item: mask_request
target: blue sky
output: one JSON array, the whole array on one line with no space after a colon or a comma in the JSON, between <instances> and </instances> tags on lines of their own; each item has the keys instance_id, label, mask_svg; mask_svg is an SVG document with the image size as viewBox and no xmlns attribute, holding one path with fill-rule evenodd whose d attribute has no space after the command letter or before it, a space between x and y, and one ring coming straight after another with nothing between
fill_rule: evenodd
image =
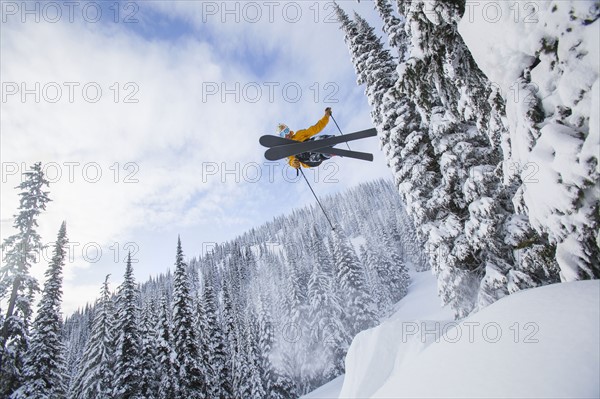
<instances>
[{"instance_id":1,"label":"blue sky","mask_svg":"<svg viewBox=\"0 0 600 399\"><path fill-rule=\"evenodd\" d=\"M12 232L12 217L19 203L14 187L19 183L19 173L38 160L47 164L52 202L39 222L44 242L52 243L62 220L66 220L74 253L65 270L64 308L67 313L95 297L105 274L112 273L113 289L121 280L126 249L137 250L136 276L140 282L167 269L173 265L177 237L180 233L187 257L198 256L211 242L223 242L276 216L313 202L311 192L285 168L285 162L267 163L257 139L263 134L271 134L278 122L286 122L294 131L314 124L330 105L344 133L370 127L369 108L362 88L358 86L339 25L327 22L332 10L330 2L216 2L151 2L120 2L117 15L114 2L104 3L101 17L95 22L96 3L75 3L72 21L65 8L60 19L42 3L27 2L37 15L22 13L22 3L3 3L0 70L3 90L1 131L2 185L2 239ZM351 149L374 152L375 163L335 159L308 174L319 196L338 192L364 181L390 176L375 138L353 144ZM378 22L371 2L341 1L342 7ZM46 263L42 261L32 271L41 280ZM337 134L336 126L331 122L323 133Z\"/></svg>"}]
</instances>

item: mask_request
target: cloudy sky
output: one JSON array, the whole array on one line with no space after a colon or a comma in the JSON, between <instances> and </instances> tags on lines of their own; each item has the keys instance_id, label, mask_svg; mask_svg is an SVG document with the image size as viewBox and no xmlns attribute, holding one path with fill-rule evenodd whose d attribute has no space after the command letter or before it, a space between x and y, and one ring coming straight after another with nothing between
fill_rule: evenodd
<instances>
[{"instance_id":1,"label":"cloudy sky","mask_svg":"<svg viewBox=\"0 0 600 399\"><path fill-rule=\"evenodd\" d=\"M127 250L132 250L138 282L165 271L173 265L177 237L180 233L186 257L198 256L212 243L226 241L251 228L314 201L308 188L282 162L267 162L257 138L274 132L276 124L283 121L295 130L314 124L329 105L344 133L370 127L369 109L361 87L357 87L347 49L329 2L202 2L198 1L142 2L2 2L1 47L1 214L2 240L12 233L13 216L18 206L17 186L24 170L38 160L44 163L52 200L39 222L44 243L52 243L62 220L67 220L71 256L65 270L64 309L67 313L95 298L105 275L111 272L113 289L121 282ZM307 175L320 195L338 192L364 181L390 176L375 138L353 144L351 149L374 152L374 163L342 159L333 160ZM341 1L340 5L350 13L354 10L376 23L372 2ZM46 263L43 258L32 272L42 281ZM337 130L332 122L323 133L336 134Z\"/></svg>"}]
</instances>

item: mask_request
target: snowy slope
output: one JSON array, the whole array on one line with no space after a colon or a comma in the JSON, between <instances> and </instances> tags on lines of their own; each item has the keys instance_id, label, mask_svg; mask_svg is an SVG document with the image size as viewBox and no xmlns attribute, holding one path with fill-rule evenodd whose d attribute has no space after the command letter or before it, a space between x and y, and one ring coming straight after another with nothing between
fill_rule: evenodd
<instances>
[{"instance_id":1,"label":"snowy slope","mask_svg":"<svg viewBox=\"0 0 600 399\"><path fill-rule=\"evenodd\" d=\"M322 386L306 395L301 397L301 399L334 399L338 398L344 381L344 375L341 375L328 383Z\"/></svg>"},{"instance_id":2,"label":"snowy slope","mask_svg":"<svg viewBox=\"0 0 600 399\"><path fill-rule=\"evenodd\" d=\"M328 398L347 397L348 392L357 396L366 397L381 385L389 375L389 371L387 374L373 373L375 369L391 370L396 355L390 351L389 355L384 359L371 356L373 345L363 346L353 344L350 349L349 358L360 358L363 363L359 369L346 361L346 370L352 369L352 377L345 381L343 375L303 397L307 399L314 398L324 399ZM411 284L405 297L396 304L395 311L384 324L389 325L396 325L406 320L426 319L431 320L452 320L452 313L450 309L444 309L440 307L440 301L437 295L437 278L428 271L426 272L411 272ZM354 342L356 343L358 339L375 343L381 347L378 351L387 351L390 344L390 340L394 340L393 331L386 332L384 337L380 334L378 328L373 328L360 333ZM340 397L343 383L344 391Z\"/></svg>"},{"instance_id":3,"label":"snowy slope","mask_svg":"<svg viewBox=\"0 0 600 399\"><path fill-rule=\"evenodd\" d=\"M557 284L525 291L509 296L458 323L451 320L450 312L432 309L431 279L424 274L416 278L410 294L401 301L397 312L380 326L363 332L354 339L346 360L346 375L340 398L462 397L598 397L600 393L600 331L600 281L585 281Z\"/></svg>"},{"instance_id":4,"label":"snowy slope","mask_svg":"<svg viewBox=\"0 0 600 399\"><path fill-rule=\"evenodd\" d=\"M346 378L339 397L369 397L387 380L399 359L408 360L418 353L424 346L419 344L411 346L402 345L402 325L417 320L427 320L433 322L444 322L453 318L451 309L442 309L436 292L437 280L430 272L414 273L408 295L398 303L396 312L380 326L362 332L356 336L348 352L346 359Z\"/></svg>"}]
</instances>

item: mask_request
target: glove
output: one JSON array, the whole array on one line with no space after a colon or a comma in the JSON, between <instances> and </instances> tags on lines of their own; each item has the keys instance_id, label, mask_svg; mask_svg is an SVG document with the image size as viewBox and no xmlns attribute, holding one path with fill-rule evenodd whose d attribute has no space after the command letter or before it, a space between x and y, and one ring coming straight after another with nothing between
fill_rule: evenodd
<instances>
[{"instance_id":1,"label":"glove","mask_svg":"<svg viewBox=\"0 0 600 399\"><path fill-rule=\"evenodd\" d=\"M300 167L300 163L298 159L296 158L294 158L291 163L291 166L296 169L299 169Z\"/></svg>"},{"instance_id":2,"label":"glove","mask_svg":"<svg viewBox=\"0 0 600 399\"><path fill-rule=\"evenodd\" d=\"M333 115L332 114L332 109L329 107L328 106L325 110L325 114L329 116Z\"/></svg>"}]
</instances>

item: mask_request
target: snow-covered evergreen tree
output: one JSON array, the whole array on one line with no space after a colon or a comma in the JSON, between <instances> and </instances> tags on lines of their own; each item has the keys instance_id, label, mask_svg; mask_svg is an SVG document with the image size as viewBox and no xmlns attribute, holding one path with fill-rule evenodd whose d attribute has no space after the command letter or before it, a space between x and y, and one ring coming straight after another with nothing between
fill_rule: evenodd
<instances>
[{"instance_id":1,"label":"snow-covered evergreen tree","mask_svg":"<svg viewBox=\"0 0 600 399\"><path fill-rule=\"evenodd\" d=\"M237 331L238 325L234 308L230 293L230 290L225 280L222 280L222 319L224 336L226 347L227 357L224 369L225 380L221 379L225 391L225 384L227 384L227 389L231 391L231 396L234 396L235 391L237 388L235 385L234 373L236 369L237 364L235 356L238 350L238 344Z\"/></svg>"},{"instance_id":2,"label":"snow-covered evergreen tree","mask_svg":"<svg viewBox=\"0 0 600 399\"><path fill-rule=\"evenodd\" d=\"M260 367L264 372L263 376L265 384L265 389L268 393L268 387L271 380L270 372L273 367L270 360L270 355L273 350L274 338L275 340L273 321L271 314L271 310L269 305L270 301L268 294L265 290L259 288L260 290L257 295L257 316L257 335Z\"/></svg>"},{"instance_id":3,"label":"snow-covered evergreen tree","mask_svg":"<svg viewBox=\"0 0 600 399\"><path fill-rule=\"evenodd\" d=\"M208 397L213 398L226 398L231 396L231 388L226 364L227 358L227 353L220 320L219 320L217 304L213 286L215 281L207 273L202 280L203 286L201 297L199 304L199 328L202 345L202 359L208 391Z\"/></svg>"},{"instance_id":4,"label":"snow-covered evergreen tree","mask_svg":"<svg viewBox=\"0 0 600 399\"><path fill-rule=\"evenodd\" d=\"M0 396L6 397L21 385L24 359L28 346L29 337L28 332L31 319L33 295L38 288L36 279L30 275L30 269L40 251L43 247L40 236L37 232L38 218L49 200L48 192L43 189L50 184L44 177L41 162L33 165L30 170L24 173L24 179L17 188L20 189L20 204L13 225L17 232L6 239L2 244L2 251L4 255L3 265L0 269L0 301L6 303L6 309L0 320Z\"/></svg>"},{"instance_id":5,"label":"snow-covered evergreen tree","mask_svg":"<svg viewBox=\"0 0 600 399\"><path fill-rule=\"evenodd\" d=\"M416 227L424 241L426 234L420 230L423 225L435 219L435 211L429 201L432 192L441 178L431 143L426 131L421 124L421 116L417 113L415 104L395 86L394 76L390 72L396 65L387 52L383 52L383 45L363 18L357 22L351 21L342 9L337 8L338 15L357 74L369 74L369 64L359 62L355 55L361 51L358 44L371 52L371 58L377 59L384 72L388 73L389 79L381 81L366 81L367 85L375 85L371 88L367 87L366 93L373 109L377 109L382 118L372 118L378 129L382 146L390 167L394 173L397 186ZM403 20L392 17L390 7L382 0L375 4L385 21L384 28L394 39L390 41L397 47L401 62L406 55L408 46L405 42L407 35L402 29L404 25ZM375 92L380 93L380 96L371 96Z\"/></svg>"},{"instance_id":6,"label":"snow-covered evergreen tree","mask_svg":"<svg viewBox=\"0 0 600 399\"><path fill-rule=\"evenodd\" d=\"M93 312L91 304L87 304L84 308L77 311L72 315L65 318L63 328L64 340L66 348L66 383L69 388L77 377L79 360L82 358L86 343L89 338L93 317Z\"/></svg>"},{"instance_id":7,"label":"snow-covered evergreen tree","mask_svg":"<svg viewBox=\"0 0 600 399\"><path fill-rule=\"evenodd\" d=\"M335 231L332 234L334 256L337 271L336 280L343 294L344 318L345 329L350 336L354 336L359 332L371 327L376 324L378 320L377 313L374 302L367 290L364 274L363 267L351 245L341 232Z\"/></svg>"},{"instance_id":8,"label":"snow-covered evergreen tree","mask_svg":"<svg viewBox=\"0 0 600 399\"><path fill-rule=\"evenodd\" d=\"M285 399L297 396L297 390L295 385L291 378L284 371L278 370L273 371L273 382L268 393L268 397L274 399Z\"/></svg>"},{"instance_id":9,"label":"snow-covered evergreen tree","mask_svg":"<svg viewBox=\"0 0 600 399\"><path fill-rule=\"evenodd\" d=\"M528 241L536 245L544 244L544 238L532 234L527 218L518 218L519 229L510 230L517 211L510 198L515 195L515 184L504 184L510 181L500 163L509 154L501 152L510 141L503 104L497 89L480 70L458 32L457 23L465 8L459 3L435 1L431 2L412 1L406 12L410 25L409 34L419 49L406 67L405 80L414 82L412 88L427 82L435 82L434 86L421 88L430 92L429 103L418 107L428 121L431 140L441 161L442 187L438 192L452 194L456 217L465 220L464 233L438 246L439 242L430 242L432 248L441 248L436 257L441 260L447 252L450 262L438 264L444 272L443 297L451 299L458 314L464 315L473 306L484 307L512 291L508 285L524 288L557 281L551 273L542 279L530 279L518 259L514 259L512 251ZM469 275L476 275L480 281L477 301L473 302L468 293L472 278L464 279ZM435 228L434 233L446 233L449 225L453 228L457 224L453 221L442 230ZM453 179L460 184L460 190L448 185ZM524 249L530 259L537 252ZM424 73L418 77L413 73L418 70ZM547 261L538 257L536 264ZM468 219L462 215L468 209ZM461 288L452 292L453 285ZM551 264L542 269L551 270Z\"/></svg>"},{"instance_id":10,"label":"snow-covered evergreen tree","mask_svg":"<svg viewBox=\"0 0 600 399\"><path fill-rule=\"evenodd\" d=\"M205 398L206 384L199 362L200 356L199 344L194 324L193 301L190 291L190 283L185 262L180 238L178 238L176 260L175 264L173 296L173 345L176 355L176 363L178 396L190 398Z\"/></svg>"},{"instance_id":11,"label":"snow-covered evergreen tree","mask_svg":"<svg viewBox=\"0 0 600 399\"><path fill-rule=\"evenodd\" d=\"M376 305L379 317L387 316L392 306L392 295L388 286L385 282L391 282L389 266L389 262L382 254L378 252L375 246L368 242L367 245L361 245L360 252L360 260L364 266L367 286Z\"/></svg>"},{"instance_id":12,"label":"snow-covered evergreen tree","mask_svg":"<svg viewBox=\"0 0 600 399\"><path fill-rule=\"evenodd\" d=\"M373 120L379 131L382 145L400 192L437 276L442 300L451 305L458 317L463 317L473 310L486 305L517 289L555 281L551 274L553 267L547 264L536 271L537 279L528 278L525 269L545 262L545 258L535 257L539 252L524 250L527 258L537 258L522 266L513 256L514 248L531 238L536 245L543 245L543 240L532 235L526 221L519 220L520 229L509 231L515 210L510 198L514 193L514 185L505 186L501 172L502 152L501 143L508 140L504 111L499 93L478 67L458 32L457 24L464 10L464 3L456 2L412 0L398 2L399 17L395 16L389 2L383 0L374 2L390 45L398 52L397 80L389 72L394 63L367 22L357 15L352 22L339 7L338 15L358 78L359 84L363 83L373 111ZM370 76L391 76L391 79L368 80Z\"/></svg>"},{"instance_id":13,"label":"snow-covered evergreen tree","mask_svg":"<svg viewBox=\"0 0 600 399\"><path fill-rule=\"evenodd\" d=\"M269 306L270 300L266 291L261 289L257 296L258 349L257 353L259 366L262 372L262 378L265 394L269 397L280 397L282 387L280 386L281 380L280 372L275 367L271 359L275 344L275 335L272 314ZM292 391L288 391L287 394L290 395ZM289 387L292 385L290 380Z\"/></svg>"},{"instance_id":14,"label":"snow-covered evergreen tree","mask_svg":"<svg viewBox=\"0 0 600 399\"><path fill-rule=\"evenodd\" d=\"M103 284L100 299L96 302L94 317L90 337L86 345L79 366L79 372L70 390L70 396L77 399L111 398L113 394L115 375L115 333L114 328L115 312L108 284L109 275L107 275Z\"/></svg>"},{"instance_id":15,"label":"snow-covered evergreen tree","mask_svg":"<svg viewBox=\"0 0 600 399\"><path fill-rule=\"evenodd\" d=\"M385 249L380 252L385 253L388 261L385 268L386 269L390 293L390 297L393 302L397 302L406 295L410 279L405 263L403 254L400 253L400 243L397 242L392 238L394 231L390 233L384 231L381 236L383 236L381 241L384 245ZM383 272L379 266L379 274Z\"/></svg>"},{"instance_id":16,"label":"snow-covered evergreen tree","mask_svg":"<svg viewBox=\"0 0 600 399\"><path fill-rule=\"evenodd\" d=\"M61 309L62 291L62 272L66 259L66 247L68 240L66 234L66 224L64 221L60 228L51 261L45 274L46 278L41 299L38 305L38 311L33 326L30 344L25 360L25 365L23 373L23 384L11 397L21 399L40 399L65 397L67 388L66 384L65 355L65 349L62 339L61 331L62 325Z\"/></svg>"},{"instance_id":17,"label":"snow-covered evergreen tree","mask_svg":"<svg viewBox=\"0 0 600 399\"><path fill-rule=\"evenodd\" d=\"M540 40L530 42L526 62L517 63L511 79L498 76L498 70L482 63L503 94L506 108L512 124L510 132L502 137L505 162L504 167L505 179L516 187L512 198L518 218L511 223L512 228L522 223L522 218L528 219L531 228L515 228L511 238L516 238L519 251L517 271L528 275L541 284L554 280L568 281L600 277L600 243L598 239L598 229L600 225L600 178L598 148L598 120L596 110L598 79L596 50L597 42L583 39L589 34L595 35L594 21L598 20L600 13L599 5L582 2L562 2L554 1L539 9L537 26L546 28ZM523 279L516 279L509 275L511 290L520 287ZM548 275L557 265L560 276ZM507 49L510 54L515 49Z\"/></svg>"},{"instance_id":18,"label":"snow-covered evergreen tree","mask_svg":"<svg viewBox=\"0 0 600 399\"><path fill-rule=\"evenodd\" d=\"M258 339L257 335L258 331L258 324L256 319L256 315L252 309L250 309L246 312L245 335L246 339L245 346L245 350L247 365L246 383L248 387L247 395L243 397L253 399L260 399L265 397L266 393L264 389L262 378L264 371L261 366L262 363L258 351Z\"/></svg>"},{"instance_id":19,"label":"snow-covered evergreen tree","mask_svg":"<svg viewBox=\"0 0 600 399\"><path fill-rule=\"evenodd\" d=\"M315 262L308 286L309 310L309 321L310 343L307 349L310 354L310 364L316 385L320 385L344 372L343 359L348 347L350 338L342 325L342 309L340 301L332 287L333 282L331 275L322 270L321 265Z\"/></svg>"},{"instance_id":20,"label":"snow-covered evergreen tree","mask_svg":"<svg viewBox=\"0 0 600 399\"><path fill-rule=\"evenodd\" d=\"M403 61L406 55L407 45L407 36L404 28L405 20L401 13L400 18L394 14L393 8L389 0L374 0L375 7L381 17L383 24L382 28L388 39L388 43L391 48L396 50L399 60Z\"/></svg>"},{"instance_id":21,"label":"snow-covered evergreen tree","mask_svg":"<svg viewBox=\"0 0 600 399\"><path fill-rule=\"evenodd\" d=\"M344 30L346 39L357 75L357 81L359 85L365 84L365 93L372 108L371 118L376 128L381 132L380 126L384 121L383 109L379 106L386 92L395 82L397 78L394 61L389 51L385 49L379 40L372 40L371 36L374 36L373 30L363 18L355 13L355 21L351 21L341 8L335 3L336 12Z\"/></svg>"},{"instance_id":22,"label":"snow-covered evergreen tree","mask_svg":"<svg viewBox=\"0 0 600 399\"><path fill-rule=\"evenodd\" d=\"M141 341L141 353L139 365L140 371L140 395L146 399L158 399L159 383L161 374L159 373L160 365L158 358L158 331L156 328L156 322L159 318L157 312L158 306L156 298L152 297L146 303L141 314L141 321L139 330Z\"/></svg>"},{"instance_id":23,"label":"snow-covered evergreen tree","mask_svg":"<svg viewBox=\"0 0 600 399\"><path fill-rule=\"evenodd\" d=\"M435 211L432 224L428 227L427 247L438 279L439 292L444 302L452 305L458 317L466 316L475 306L479 278L477 274L481 264L464 233L464 221L468 213L466 201L462 194L462 185L469 176L469 169L485 155L485 139L477 129L462 118L458 109L460 90L454 85L466 77L457 74L451 78L447 70L459 60L465 47L456 38L458 34L449 23L443 29L431 22L428 18L432 12L424 2L414 1L406 10L407 27L413 46L408 60L401 65L403 69L397 87L414 100L423 123L427 126L428 135L438 167L439 179L430 199L428 208ZM454 7L448 3L448 8Z\"/></svg>"},{"instance_id":24,"label":"snow-covered evergreen tree","mask_svg":"<svg viewBox=\"0 0 600 399\"><path fill-rule=\"evenodd\" d=\"M176 354L173 348L173 327L170 315L169 306L166 293L163 289L160 299L160 305L157 326L157 336L156 353L158 365L157 373L159 376L157 398L162 399L169 399L177 396L178 389L178 383L177 372L175 364L176 360Z\"/></svg>"},{"instance_id":25,"label":"snow-covered evergreen tree","mask_svg":"<svg viewBox=\"0 0 600 399\"><path fill-rule=\"evenodd\" d=\"M118 398L130 398L135 399L141 397L141 377L142 371L140 365L142 357L141 338L139 328L140 320L139 293L134 279L131 259L131 255L129 252L126 263L126 269L123 283L118 287L117 304L116 331L117 337L115 388L114 396Z\"/></svg>"},{"instance_id":26,"label":"snow-covered evergreen tree","mask_svg":"<svg viewBox=\"0 0 600 399\"><path fill-rule=\"evenodd\" d=\"M252 371L248 359L248 355L246 346L247 344L246 340L244 324L239 324L235 331L236 337L236 345L231 354L232 362L232 381L234 396L236 398L245 398L252 395L252 387L250 379ZM241 323L243 323L243 319L241 319Z\"/></svg>"},{"instance_id":27,"label":"snow-covered evergreen tree","mask_svg":"<svg viewBox=\"0 0 600 399\"><path fill-rule=\"evenodd\" d=\"M298 386L305 380L307 370L304 366L306 362L307 354L305 350L307 325L307 299L305 290L301 282L298 263L298 255L289 243L286 247L287 253L286 260L285 295L282 296L280 307L286 316L282 331L283 341L286 341L284 357L286 370ZM302 390L301 394L307 393Z\"/></svg>"}]
</instances>

